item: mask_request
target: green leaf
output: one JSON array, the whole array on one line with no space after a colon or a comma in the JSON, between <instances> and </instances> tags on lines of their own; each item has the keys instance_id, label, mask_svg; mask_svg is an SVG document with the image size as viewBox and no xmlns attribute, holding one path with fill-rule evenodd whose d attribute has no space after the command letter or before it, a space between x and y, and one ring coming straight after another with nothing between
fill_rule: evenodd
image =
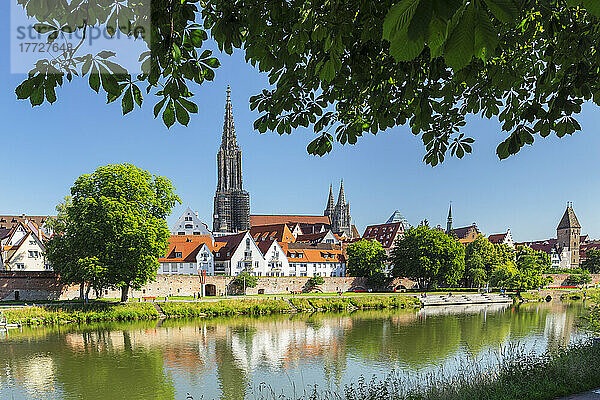
<instances>
[{"instance_id":1,"label":"green leaf","mask_svg":"<svg viewBox=\"0 0 600 400\"><path fill-rule=\"evenodd\" d=\"M136 103L141 107L143 101L143 97L141 91L138 86L137 86L133 84L132 87L133 93L133 97Z\"/></svg>"},{"instance_id":2,"label":"green leaf","mask_svg":"<svg viewBox=\"0 0 600 400\"><path fill-rule=\"evenodd\" d=\"M94 65L91 71L89 78L89 84L92 89L97 93L99 92L100 84L100 75L96 65Z\"/></svg>"},{"instance_id":3,"label":"green leaf","mask_svg":"<svg viewBox=\"0 0 600 400\"><path fill-rule=\"evenodd\" d=\"M185 126L187 126L190 120L190 117L188 113L185 108L181 105L179 101L175 101L175 108L177 121L181 124Z\"/></svg>"},{"instance_id":4,"label":"green leaf","mask_svg":"<svg viewBox=\"0 0 600 400\"><path fill-rule=\"evenodd\" d=\"M156 118L162 109L164 105L167 100L167 97L164 97L162 100L157 103L154 107L154 117Z\"/></svg>"},{"instance_id":5,"label":"green leaf","mask_svg":"<svg viewBox=\"0 0 600 400\"><path fill-rule=\"evenodd\" d=\"M394 58L395 60L400 62L405 61L410 61L417 57L423 50L425 45L423 38L420 38L414 41L409 39L406 32L401 32L394 37L391 42L390 49L390 53Z\"/></svg>"},{"instance_id":6,"label":"green leaf","mask_svg":"<svg viewBox=\"0 0 600 400\"><path fill-rule=\"evenodd\" d=\"M184 98L179 98L179 100L181 104L188 112L193 113L197 113L198 111L198 106L194 103Z\"/></svg>"},{"instance_id":7,"label":"green leaf","mask_svg":"<svg viewBox=\"0 0 600 400\"><path fill-rule=\"evenodd\" d=\"M473 57L475 33L474 18L474 7L471 3L462 13L456 15L452 22L453 29L448 38L446 43L444 57L449 66L456 70L460 70L470 63Z\"/></svg>"},{"instance_id":8,"label":"green leaf","mask_svg":"<svg viewBox=\"0 0 600 400\"><path fill-rule=\"evenodd\" d=\"M173 100L170 100L167 104L167 105L162 115L163 121L165 125L169 128L175 123L175 109Z\"/></svg>"},{"instance_id":9,"label":"green leaf","mask_svg":"<svg viewBox=\"0 0 600 400\"><path fill-rule=\"evenodd\" d=\"M130 88L126 90L123 96L122 101L122 109L123 115L125 115L132 111L134 107L133 96L132 89Z\"/></svg>"},{"instance_id":10,"label":"green leaf","mask_svg":"<svg viewBox=\"0 0 600 400\"><path fill-rule=\"evenodd\" d=\"M384 20L383 29L383 38L389 41L399 32L406 31L421 0L402 0L393 6L388 12Z\"/></svg>"},{"instance_id":11,"label":"green leaf","mask_svg":"<svg viewBox=\"0 0 600 400\"><path fill-rule=\"evenodd\" d=\"M475 20L474 25L475 25L474 50L475 56L486 62L495 50L499 40L497 32L484 9L483 11L478 7L474 13Z\"/></svg>"},{"instance_id":12,"label":"green leaf","mask_svg":"<svg viewBox=\"0 0 600 400\"><path fill-rule=\"evenodd\" d=\"M593 15L600 18L600 1L596 0L584 0L583 3L585 8Z\"/></svg>"},{"instance_id":13,"label":"green leaf","mask_svg":"<svg viewBox=\"0 0 600 400\"><path fill-rule=\"evenodd\" d=\"M432 18L433 9L431 1L420 1L420 2L407 29L408 38L414 41L418 39L424 38L429 28Z\"/></svg>"},{"instance_id":14,"label":"green leaf","mask_svg":"<svg viewBox=\"0 0 600 400\"><path fill-rule=\"evenodd\" d=\"M494 16L499 20L504 23L510 23L516 20L519 15L519 8L516 4L514 0L485 0L486 4Z\"/></svg>"}]
</instances>

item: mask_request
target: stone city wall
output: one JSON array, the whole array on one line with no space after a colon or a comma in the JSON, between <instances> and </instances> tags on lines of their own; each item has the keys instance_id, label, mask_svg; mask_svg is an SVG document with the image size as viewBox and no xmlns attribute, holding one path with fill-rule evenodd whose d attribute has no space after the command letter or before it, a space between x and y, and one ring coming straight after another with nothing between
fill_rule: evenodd
<instances>
[{"instance_id":1,"label":"stone city wall","mask_svg":"<svg viewBox=\"0 0 600 400\"><path fill-rule=\"evenodd\" d=\"M553 281L547 286L553 287L568 286L567 279L570 274L564 273L562 274L544 274L544 276L547 276L552 277ZM592 280L590 284L600 284L600 274L591 274L591 276Z\"/></svg>"},{"instance_id":2,"label":"stone city wall","mask_svg":"<svg viewBox=\"0 0 600 400\"><path fill-rule=\"evenodd\" d=\"M79 297L79 285L61 285L56 274L49 272L0 272L0 300L21 300L30 301L75 299ZM130 296L135 298L148 297L183 296L192 296L201 292L200 278L195 275L158 275L155 281L147 284L139 290L131 290ZM256 288L247 288L246 294L281 294L293 291L306 292L311 290L307 284L309 277L260 277ZM366 290L365 278L343 277L324 278L325 282L314 292L329 292L357 290ZM236 294L241 292L233 283L233 277L213 276L206 276L205 289L207 295L218 296L229 294ZM120 290L107 289L102 292L101 297L106 298L120 298ZM95 298L95 294L92 290L88 297Z\"/></svg>"}]
</instances>

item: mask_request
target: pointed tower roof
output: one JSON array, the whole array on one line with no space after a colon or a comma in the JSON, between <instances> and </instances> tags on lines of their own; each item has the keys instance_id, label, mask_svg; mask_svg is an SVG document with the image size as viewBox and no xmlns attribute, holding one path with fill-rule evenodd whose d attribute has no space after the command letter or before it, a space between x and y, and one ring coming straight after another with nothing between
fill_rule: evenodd
<instances>
[{"instance_id":1,"label":"pointed tower roof","mask_svg":"<svg viewBox=\"0 0 600 400\"><path fill-rule=\"evenodd\" d=\"M448 220L452 220L452 211L451 202L449 206Z\"/></svg>"},{"instance_id":2,"label":"pointed tower roof","mask_svg":"<svg viewBox=\"0 0 600 400\"><path fill-rule=\"evenodd\" d=\"M226 106L224 123L222 141L221 148L230 149L238 149L232 110L232 106L230 94L231 94L230 86L228 84L226 94L227 94L226 101Z\"/></svg>"},{"instance_id":3,"label":"pointed tower roof","mask_svg":"<svg viewBox=\"0 0 600 400\"><path fill-rule=\"evenodd\" d=\"M572 207L572 203L568 203L567 208L557 228L557 229L574 228L581 228L577 218Z\"/></svg>"},{"instance_id":4,"label":"pointed tower roof","mask_svg":"<svg viewBox=\"0 0 600 400\"><path fill-rule=\"evenodd\" d=\"M335 208L335 203L333 193L333 188L331 183L330 188L330 190L327 205L326 210L333 210L334 206Z\"/></svg>"},{"instance_id":5,"label":"pointed tower roof","mask_svg":"<svg viewBox=\"0 0 600 400\"><path fill-rule=\"evenodd\" d=\"M387 224L392 223L401 222L407 229L408 225L408 222L404 216L398 211L400 210L395 210L394 212L389 218L386 222Z\"/></svg>"},{"instance_id":6,"label":"pointed tower roof","mask_svg":"<svg viewBox=\"0 0 600 400\"><path fill-rule=\"evenodd\" d=\"M343 179L341 179L340 191L339 193L337 205L345 205L346 203L344 190L343 183Z\"/></svg>"}]
</instances>

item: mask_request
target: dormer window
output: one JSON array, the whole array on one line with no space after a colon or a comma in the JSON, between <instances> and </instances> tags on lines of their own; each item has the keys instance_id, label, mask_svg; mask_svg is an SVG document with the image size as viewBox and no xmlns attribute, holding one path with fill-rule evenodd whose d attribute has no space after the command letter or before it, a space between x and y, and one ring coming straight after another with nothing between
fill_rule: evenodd
<instances>
[{"instance_id":1,"label":"dormer window","mask_svg":"<svg viewBox=\"0 0 600 400\"><path fill-rule=\"evenodd\" d=\"M181 258L182 256L182 252L175 252L175 257L177 258Z\"/></svg>"}]
</instances>

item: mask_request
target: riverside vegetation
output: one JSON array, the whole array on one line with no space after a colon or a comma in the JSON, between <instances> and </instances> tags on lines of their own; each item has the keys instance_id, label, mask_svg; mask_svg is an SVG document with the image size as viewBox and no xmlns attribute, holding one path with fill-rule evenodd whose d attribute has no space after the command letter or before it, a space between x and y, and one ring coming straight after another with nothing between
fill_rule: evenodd
<instances>
[{"instance_id":1,"label":"riverside vegetation","mask_svg":"<svg viewBox=\"0 0 600 400\"><path fill-rule=\"evenodd\" d=\"M293 298L289 301L274 299L256 299L224 300L212 302L171 302L157 303L164 314L167 318L244 315L265 315L283 313L325 311L338 311L352 309L373 309L418 307L421 303L413 296L400 295L380 296L365 296L349 298ZM5 309L3 313L8 323L20 323L28 325L39 325L73 323L81 323L103 321L122 321L152 319L158 319L160 315L153 303L138 303L114 304L103 302L94 302L89 304L72 303Z\"/></svg>"}]
</instances>

